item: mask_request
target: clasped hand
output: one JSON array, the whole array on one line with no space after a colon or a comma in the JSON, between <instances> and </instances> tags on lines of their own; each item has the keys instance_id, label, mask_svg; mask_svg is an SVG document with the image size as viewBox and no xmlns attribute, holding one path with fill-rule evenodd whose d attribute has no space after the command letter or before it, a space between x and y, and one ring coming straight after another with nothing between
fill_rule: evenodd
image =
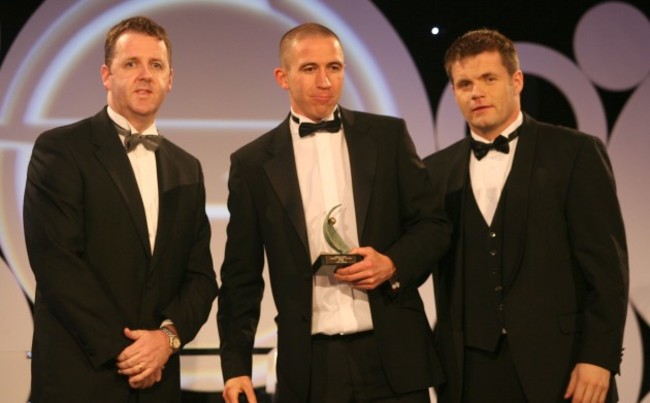
<instances>
[{"instance_id":1,"label":"clasped hand","mask_svg":"<svg viewBox=\"0 0 650 403\"><path fill-rule=\"evenodd\" d=\"M123 375L128 376L130 386L135 389L145 389L150 387L161 380L164 366L172 353L169 343L169 339L161 330L132 330L125 327L124 332L125 336L134 342L123 350L117 357L117 363L118 373Z\"/></svg>"}]
</instances>

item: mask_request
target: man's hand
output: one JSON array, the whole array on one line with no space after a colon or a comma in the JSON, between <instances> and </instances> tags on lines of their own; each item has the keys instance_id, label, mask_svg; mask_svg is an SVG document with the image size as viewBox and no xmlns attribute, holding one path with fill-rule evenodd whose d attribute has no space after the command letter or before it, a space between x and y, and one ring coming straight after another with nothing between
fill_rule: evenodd
<instances>
[{"instance_id":1,"label":"man's hand","mask_svg":"<svg viewBox=\"0 0 650 403\"><path fill-rule=\"evenodd\" d=\"M570 381L564 397L566 399L572 398L572 403L601 403L605 401L609 387L611 372L604 368L592 364L582 363L577 363L571 374Z\"/></svg>"},{"instance_id":2,"label":"man's hand","mask_svg":"<svg viewBox=\"0 0 650 403\"><path fill-rule=\"evenodd\" d=\"M350 254L358 254L364 257L362 261L341 269L337 270L334 276L338 281L349 282L354 288L366 291L374 289L392 277L396 271L396 269L392 261L389 257L378 252L371 247L358 247L349 251Z\"/></svg>"},{"instance_id":3,"label":"man's hand","mask_svg":"<svg viewBox=\"0 0 650 403\"><path fill-rule=\"evenodd\" d=\"M223 397L226 403L239 403L239 394L244 393L249 403L257 403L252 382L250 376L239 376L227 380L224 386Z\"/></svg>"},{"instance_id":4,"label":"man's hand","mask_svg":"<svg viewBox=\"0 0 650 403\"><path fill-rule=\"evenodd\" d=\"M143 389L148 388L160 381L162 375L162 371L172 352L169 342L169 338L160 330L132 330L125 327L124 332L125 336L134 342L122 351L117 358L117 363L118 373L128 376L130 387L137 389Z\"/></svg>"}]
</instances>

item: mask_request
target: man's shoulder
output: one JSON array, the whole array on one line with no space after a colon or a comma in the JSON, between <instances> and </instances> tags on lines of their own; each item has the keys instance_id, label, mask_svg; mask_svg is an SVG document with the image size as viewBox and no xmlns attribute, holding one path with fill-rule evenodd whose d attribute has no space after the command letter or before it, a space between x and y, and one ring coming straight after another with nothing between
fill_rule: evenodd
<instances>
[{"instance_id":1,"label":"man's shoulder","mask_svg":"<svg viewBox=\"0 0 650 403\"><path fill-rule=\"evenodd\" d=\"M273 148L273 144L282 143L286 145L291 145L291 135L287 118L275 127L235 150L232 154L238 158L251 159L251 158L256 159L266 154L264 151Z\"/></svg>"},{"instance_id":2,"label":"man's shoulder","mask_svg":"<svg viewBox=\"0 0 650 403\"><path fill-rule=\"evenodd\" d=\"M348 109L346 108L340 107L341 112L343 120L357 124L367 123L398 124L403 124L404 120L398 117L362 111Z\"/></svg>"},{"instance_id":3,"label":"man's shoulder","mask_svg":"<svg viewBox=\"0 0 650 403\"><path fill-rule=\"evenodd\" d=\"M182 163L193 163L198 162L198 158L186 150L179 146L169 139L166 138L163 140L166 144L164 149L161 147L159 150L166 150L172 157L175 161Z\"/></svg>"},{"instance_id":4,"label":"man's shoulder","mask_svg":"<svg viewBox=\"0 0 650 403\"><path fill-rule=\"evenodd\" d=\"M96 115L87 117L77 121L45 130L37 137L36 142L42 142L51 141L55 142L62 141L76 141L79 137L83 138L87 138L93 127L93 123L101 112Z\"/></svg>"},{"instance_id":5,"label":"man's shoulder","mask_svg":"<svg viewBox=\"0 0 650 403\"><path fill-rule=\"evenodd\" d=\"M524 123L522 125L523 130L535 130L543 135L550 136L556 136L576 140L583 139L594 136L583 132L577 129L559 124L538 120L527 115L525 115Z\"/></svg>"},{"instance_id":6,"label":"man's shoulder","mask_svg":"<svg viewBox=\"0 0 650 403\"><path fill-rule=\"evenodd\" d=\"M452 159L457 158L461 153L469 158L468 154L469 150L466 144L469 140L466 138L462 138L454 143L434 152L423 159L423 162L428 166L434 165L438 163L444 162L445 163Z\"/></svg>"}]
</instances>

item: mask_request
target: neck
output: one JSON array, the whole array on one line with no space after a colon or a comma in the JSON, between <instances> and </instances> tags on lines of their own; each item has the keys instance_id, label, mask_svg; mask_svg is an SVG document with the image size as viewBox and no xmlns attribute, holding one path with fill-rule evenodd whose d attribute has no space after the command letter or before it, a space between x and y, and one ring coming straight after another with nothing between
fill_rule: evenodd
<instances>
[{"instance_id":1,"label":"neck","mask_svg":"<svg viewBox=\"0 0 650 403\"><path fill-rule=\"evenodd\" d=\"M498 136L504 134L505 131L518 119L520 114L520 110L517 110L515 114L505 123L496 128L486 128L483 130L480 128L474 128L470 127L473 133L487 141L490 142L494 141Z\"/></svg>"}]
</instances>

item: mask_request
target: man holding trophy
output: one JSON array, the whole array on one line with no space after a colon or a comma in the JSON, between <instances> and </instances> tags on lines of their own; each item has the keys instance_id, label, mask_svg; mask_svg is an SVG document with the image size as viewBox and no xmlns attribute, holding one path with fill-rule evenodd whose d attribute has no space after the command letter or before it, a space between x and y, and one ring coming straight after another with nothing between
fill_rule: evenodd
<instances>
[{"instance_id":1,"label":"man holding trophy","mask_svg":"<svg viewBox=\"0 0 650 403\"><path fill-rule=\"evenodd\" d=\"M228 207L230 216L217 318L221 343L221 360L225 383L224 397L227 402L237 402L239 394L245 394L249 402L256 402L252 382L252 354L264 285L262 273L266 254L271 285L278 315L277 401L304 402L429 402L428 388L443 380L439 362L433 349L432 334L418 290L449 243L450 228L446 219L432 208L436 205L426 172L402 119L347 110L338 105L343 83L345 67L343 51L337 35L324 26L308 22L287 32L280 41L280 65L274 72L278 85L289 92L291 112L279 126L231 154Z\"/></svg>"}]
</instances>

